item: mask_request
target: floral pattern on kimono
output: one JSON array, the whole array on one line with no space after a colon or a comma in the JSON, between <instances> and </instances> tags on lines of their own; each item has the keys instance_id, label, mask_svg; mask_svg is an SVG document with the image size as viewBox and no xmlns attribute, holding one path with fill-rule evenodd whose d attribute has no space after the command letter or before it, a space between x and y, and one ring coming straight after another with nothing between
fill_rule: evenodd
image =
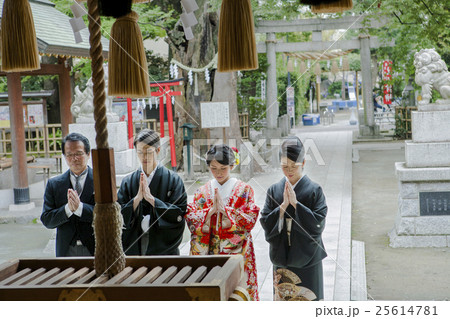
<instances>
[{"instance_id":1,"label":"floral pattern on kimono","mask_svg":"<svg viewBox=\"0 0 450 319\"><path fill-rule=\"evenodd\" d=\"M254 204L254 190L247 184L238 179L227 201L224 200L224 205L227 216L231 223L231 227L227 228L222 228L222 214L218 219L216 213L210 218L210 233L204 233L202 230L207 215L213 204L213 194L211 180L198 189L194 196L193 202L188 205L187 212L185 217L191 234L191 240L190 255L196 255L241 254L244 258L244 271L247 277L247 289L252 300L259 300L257 278L257 273L253 243L251 232L257 220L260 208Z\"/></svg>"}]
</instances>

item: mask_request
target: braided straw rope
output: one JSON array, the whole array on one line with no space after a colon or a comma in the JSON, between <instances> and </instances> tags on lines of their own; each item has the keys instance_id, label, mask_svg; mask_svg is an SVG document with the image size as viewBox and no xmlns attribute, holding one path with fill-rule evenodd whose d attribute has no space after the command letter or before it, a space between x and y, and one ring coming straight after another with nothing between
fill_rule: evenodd
<instances>
[{"instance_id":1,"label":"braided straw rope","mask_svg":"<svg viewBox=\"0 0 450 319\"><path fill-rule=\"evenodd\" d=\"M107 122L105 100L106 100L103 64L101 37L101 22L99 13L98 0L88 0L88 10L90 39L90 54L92 61L91 61L94 102L94 113L96 136L97 149L109 149L108 140Z\"/></svg>"},{"instance_id":2,"label":"braided straw rope","mask_svg":"<svg viewBox=\"0 0 450 319\"><path fill-rule=\"evenodd\" d=\"M95 255L95 268L97 277L106 273L109 277L114 276L125 268L125 259L122 247L121 236L122 232L123 218L120 211L120 206L117 202L101 204L96 203L94 210L94 220L93 224L96 242ZM94 103L94 113L97 149L109 149L108 140L107 122L105 100L106 98L103 65L103 61L101 39L101 24L98 5L98 0L88 0L89 25L90 39L90 53L92 61L92 72Z\"/></svg>"}]
</instances>

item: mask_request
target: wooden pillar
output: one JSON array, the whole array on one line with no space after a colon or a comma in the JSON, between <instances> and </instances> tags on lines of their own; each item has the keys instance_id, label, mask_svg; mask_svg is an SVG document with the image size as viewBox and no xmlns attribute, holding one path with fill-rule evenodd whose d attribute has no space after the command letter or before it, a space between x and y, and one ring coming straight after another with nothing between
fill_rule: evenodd
<instances>
[{"instance_id":1,"label":"wooden pillar","mask_svg":"<svg viewBox=\"0 0 450 319\"><path fill-rule=\"evenodd\" d=\"M45 155L48 159L49 155L49 148L50 150L49 144L48 129L47 125L48 125L47 106L47 99L45 98L42 99L43 116L44 134L44 145Z\"/></svg>"},{"instance_id":2,"label":"wooden pillar","mask_svg":"<svg viewBox=\"0 0 450 319\"><path fill-rule=\"evenodd\" d=\"M9 108L11 128L11 132L13 167L13 180L14 204L25 204L30 202L27 168L26 148L25 143L25 135L22 98L21 79L20 73L8 73L7 77Z\"/></svg>"},{"instance_id":3,"label":"wooden pillar","mask_svg":"<svg viewBox=\"0 0 450 319\"><path fill-rule=\"evenodd\" d=\"M62 136L66 136L69 132L69 126L73 121L73 117L70 109L72 102L72 96L70 78L70 66L66 65L66 58L60 58L58 62L61 68L61 72L59 76L59 90L60 110L61 122Z\"/></svg>"}]
</instances>

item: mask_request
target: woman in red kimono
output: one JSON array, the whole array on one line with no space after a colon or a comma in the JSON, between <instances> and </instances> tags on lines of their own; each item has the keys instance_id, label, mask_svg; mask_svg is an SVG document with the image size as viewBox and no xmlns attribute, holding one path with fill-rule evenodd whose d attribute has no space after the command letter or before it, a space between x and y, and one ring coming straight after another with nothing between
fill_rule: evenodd
<instances>
[{"instance_id":1,"label":"woman in red kimono","mask_svg":"<svg viewBox=\"0 0 450 319\"><path fill-rule=\"evenodd\" d=\"M251 232L257 220L259 209L254 203L254 193L252 188L244 182L230 176L230 172L235 164L235 153L228 145L214 145L206 154L206 162L214 178L198 189L194 196L193 202L188 205L186 219L191 235L191 242L190 255L242 254L244 258L244 272L246 277L247 289L251 300L258 300L257 273L254 250Z\"/></svg>"}]
</instances>

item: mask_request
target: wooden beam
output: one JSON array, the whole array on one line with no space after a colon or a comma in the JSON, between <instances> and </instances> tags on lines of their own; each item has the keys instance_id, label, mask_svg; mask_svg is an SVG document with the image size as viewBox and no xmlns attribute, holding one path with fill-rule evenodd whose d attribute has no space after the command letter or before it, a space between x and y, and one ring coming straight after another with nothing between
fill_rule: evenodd
<instances>
[{"instance_id":1,"label":"wooden beam","mask_svg":"<svg viewBox=\"0 0 450 319\"><path fill-rule=\"evenodd\" d=\"M304 42L288 43L280 42L276 43L275 48L276 52L286 52L313 51L318 51L335 50L339 49L344 50L349 50L360 49L360 39L353 39L351 40L334 41L316 42ZM370 38L370 48L374 48L390 46L395 46L395 42L393 39L387 43L383 43L379 38L374 36ZM258 53L266 53L266 42L259 42L257 46Z\"/></svg>"},{"instance_id":2,"label":"wooden beam","mask_svg":"<svg viewBox=\"0 0 450 319\"><path fill-rule=\"evenodd\" d=\"M38 70L22 72L20 72L20 76L29 76L48 75L59 75L63 73L64 71L64 64L40 64L41 68ZM11 73L0 71L0 76L6 76Z\"/></svg>"},{"instance_id":3,"label":"wooden beam","mask_svg":"<svg viewBox=\"0 0 450 319\"><path fill-rule=\"evenodd\" d=\"M376 19L372 18L367 18L367 15L362 15L360 16L347 16L337 19L324 18L291 20L261 20L256 22L255 33L264 33L295 32L319 31L328 30L334 30L343 29L347 30L351 29L374 28L379 28L387 24L390 19L387 15Z\"/></svg>"}]
</instances>

